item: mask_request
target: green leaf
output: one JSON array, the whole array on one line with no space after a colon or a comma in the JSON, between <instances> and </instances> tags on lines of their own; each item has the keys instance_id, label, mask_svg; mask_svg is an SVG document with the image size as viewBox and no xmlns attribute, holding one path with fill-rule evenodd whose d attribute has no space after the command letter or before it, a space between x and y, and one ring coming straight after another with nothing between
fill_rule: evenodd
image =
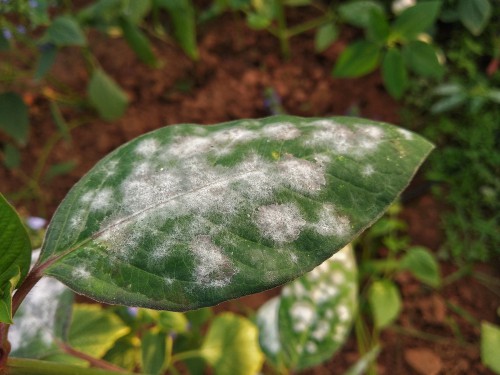
<instances>
[{"instance_id":1,"label":"green leaf","mask_svg":"<svg viewBox=\"0 0 500 375\"><path fill-rule=\"evenodd\" d=\"M143 62L151 66L157 66L158 62L150 44L148 39L134 23L132 23L128 17L119 17L119 24L122 30L125 39L132 49Z\"/></svg>"},{"instance_id":2,"label":"green leaf","mask_svg":"<svg viewBox=\"0 0 500 375\"><path fill-rule=\"evenodd\" d=\"M42 278L30 292L27 296L14 316L14 323L10 328L8 337L12 347L11 355L15 357L34 358L45 358L50 355L62 352L55 343L54 339L64 340L71 315L71 308L73 301L73 293L61 283L56 280L49 278Z\"/></svg>"},{"instance_id":3,"label":"green leaf","mask_svg":"<svg viewBox=\"0 0 500 375\"><path fill-rule=\"evenodd\" d=\"M163 373L166 367L168 359L166 355L167 349L167 336L164 332L148 330L142 335L141 346L141 365L142 371L146 374L151 374L155 375Z\"/></svg>"},{"instance_id":4,"label":"green leaf","mask_svg":"<svg viewBox=\"0 0 500 375\"><path fill-rule=\"evenodd\" d=\"M328 23L318 28L315 38L315 48L316 52L322 52L328 48L338 37L338 30L336 26L332 23Z\"/></svg>"},{"instance_id":5,"label":"green leaf","mask_svg":"<svg viewBox=\"0 0 500 375\"><path fill-rule=\"evenodd\" d=\"M49 104L52 117L56 126L58 130L66 141L70 141L71 140L71 136L69 127L64 118L56 101L51 100Z\"/></svg>"},{"instance_id":6,"label":"green leaf","mask_svg":"<svg viewBox=\"0 0 500 375\"><path fill-rule=\"evenodd\" d=\"M12 324L12 294L15 288L18 284L20 280L21 274L20 268L18 265L14 265L2 274L2 279L8 278L6 282L4 281L1 286L0 293L0 323Z\"/></svg>"},{"instance_id":7,"label":"green leaf","mask_svg":"<svg viewBox=\"0 0 500 375\"><path fill-rule=\"evenodd\" d=\"M377 358L381 351L381 347L377 345L372 348L366 353L353 365L342 375L362 375L366 373L370 365L375 362Z\"/></svg>"},{"instance_id":8,"label":"green leaf","mask_svg":"<svg viewBox=\"0 0 500 375\"><path fill-rule=\"evenodd\" d=\"M425 1L423 2L419 2L415 5L406 9L397 17L392 26L392 33L405 40L415 39L419 34L424 32L433 25L437 18L441 7L441 1Z\"/></svg>"},{"instance_id":9,"label":"green leaf","mask_svg":"<svg viewBox=\"0 0 500 375\"><path fill-rule=\"evenodd\" d=\"M431 113L437 114L441 113L457 108L465 103L467 99L467 95L464 93L459 93L439 100L432 105L430 109Z\"/></svg>"},{"instance_id":10,"label":"green leaf","mask_svg":"<svg viewBox=\"0 0 500 375\"><path fill-rule=\"evenodd\" d=\"M0 51L6 51L10 49L10 41L6 37L4 34L3 30L1 31L0 32Z\"/></svg>"},{"instance_id":11,"label":"green leaf","mask_svg":"<svg viewBox=\"0 0 500 375\"><path fill-rule=\"evenodd\" d=\"M366 28L367 38L381 45L385 45L390 32L390 27L386 15L381 10L377 9L373 9L370 13L368 22Z\"/></svg>"},{"instance_id":12,"label":"green leaf","mask_svg":"<svg viewBox=\"0 0 500 375\"><path fill-rule=\"evenodd\" d=\"M105 355L103 359L127 370L132 371L137 368L140 363L139 361L141 353L139 346L140 346L141 342L135 335L130 334L117 340L115 344Z\"/></svg>"},{"instance_id":13,"label":"green leaf","mask_svg":"<svg viewBox=\"0 0 500 375\"><path fill-rule=\"evenodd\" d=\"M365 28L369 26L371 14L373 10L380 12L381 14L385 14L383 6L379 2L375 1L361 0L340 4L338 8L339 13L341 18L348 23L355 26Z\"/></svg>"},{"instance_id":14,"label":"green leaf","mask_svg":"<svg viewBox=\"0 0 500 375\"><path fill-rule=\"evenodd\" d=\"M34 78L38 80L42 79L47 73L53 65L55 61L58 50L54 44L48 43L40 47L41 51L40 55L38 59L35 71Z\"/></svg>"},{"instance_id":15,"label":"green leaf","mask_svg":"<svg viewBox=\"0 0 500 375\"><path fill-rule=\"evenodd\" d=\"M373 282L368 291L368 298L372 311L375 326L380 330L390 324L398 317L401 310L401 298L397 287L391 280L382 280Z\"/></svg>"},{"instance_id":16,"label":"green leaf","mask_svg":"<svg viewBox=\"0 0 500 375\"><path fill-rule=\"evenodd\" d=\"M17 168L20 166L21 162L21 155L17 147L16 147L10 143L6 143L4 147L3 152L3 158L4 164L7 168L12 169Z\"/></svg>"},{"instance_id":17,"label":"green leaf","mask_svg":"<svg viewBox=\"0 0 500 375\"><path fill-rule=\"evenodd\" d=\"M369 73L376 69L379 62L380 54L380 48L376 43L368 41L358 41L348 46L341 54L334 68L333 73L334 76L343 78L358 77Z\"/></svg>"},{"instance_id":18,"label":"green leaf","mask_svg":"<svg viewBox=\"0 0 500 375\"><path fill-rule=\"evenodd\" d=\"M13 92L6 92L1 94L0 95L0 130L2 130L18 142L23 145L27 142L29 126L28 108L21 97L17 94Z\"/></svg>"},{"instance_id":19,"label":"green leaf","mask_svg":"<svg viewBox=\"0 0 500 375\"><path fill-rule=\"evenodd\" d=\"M403 61L403 58L400 51L396 48L392 48L387 51L384 57L382 64L382 75L385 86L392 97L400 99L408 86L408 78L406 68Z\"/></svg>"},{"instance_id":20,"label":"green leaf","mask_svg":"<svg viewBox=\"0 0 500 375\"><path fill-rule=\"evenodd\" d=\"M438 262L432 254L426 249L422 247L414 247L409 249L401 261L401 266L411 271L416 278L425 283L435 288L439 287L441 281Z\"/></svg>"},{"instance_id":21,"label":"green leaf","mask_svg":"<svg viewBox=\"0 0 500 375\"><path fill-rule=\"evenodd\" d=\"M406 186L433 146L416 134L382 123L351 117L342 117L325 119L275 116L260 120L240 120L212 126L183 125L169 126L144 135L122 146L103 159L75 185L54 214L44 242L41 264L49 263L43 273L56 277L78 292L100 301L159 309L182 311L207 306L281 285L313 269L349 242L376 220Z\"/></svg>"},{"instance_id":22,"label":"green leaf","mask_svg":"<svg viewBox=\"0 0 500 375\"><path fill-rule=\"evenodd\" d=\"M210 326L200 350L202 356L213 368L215 375L252 375L258 373L262 366L264 360L264 356L260 350L258 342L258 331L256 326L246 318L230 313L218 314Z\"/></svg>"},{"instance_id":23,"label":"green leaf","mask_svg":"<svg viewBox=\"0 0 500 375\"><path fill-rule=\"evenodd\" d=\"M150 13L152 6L152 2L155 0L135 0L133 1L125 1L123 4L123 12L122 10L123 15L131 20L134 24L138 24Z\"/></svg>"},{"instance_id":24,"label":"green leaf","mask_svg":"<svg viewBox=\"0 0 500 375\"><path fill-rule=\"evenodd\" d=\"M64 15L54 19L47 30L45 37L48 41L59 47L68 46L85 46L87 43L85 36L77 21L72 16Z\"/></svg>"},{"instance_id":25,"label":"green leaf","mask_svg":"<svg viewBox=\"0 0 500 375\"><path fill-rule=\"evenodd\" d=\"M481 359L484 364L493 371L498 374L500 374L500 327L484 321L481 324Z\"/></svg>"},{"instance_id":26,"label":"green leaf","mask_svg":"<svg viewBox=\"0 0 500 375\"><path fill-rule=\"evenodd\" d=\"M459 0L458 6L458 10L459 18L463 25L474 35L480 35L484 29L487 25L492 15L492 9L491 4L489 0Z\"/></svg>"},{"instance_id":27,"label":"green leaf","mask_svg":"<svg viewBox=\"0 0 500 375\"><path fill-rule=\"evenodd\" d=\"M10 205L0 192L0 285L0 290L5 290L6 286L8 289L16 273L15 268L18 267L20 274L20 281L24 279L28 272L30 264L31 254L31 246L28 234L22 222L14 208Z\"/></svg>"},{"instance_id":28,"label":"green leaf","mask_svg":"<svg viewBox=\"0 0 500 375\"><path fill-rule=\"evenodd\" d=\"M443 66L439 62L436 52L430 44L420 41L412 41L405 45L404 44L402 51L405 64L413 70L417 74L427 77L440 78L444 72Z\"/></svg>"},{"instance_id":29,"label":"green leaf","mask_svg":"<svg viewBox=\"0 0 500 375\"><path fill-rule=\"evenodd\" d=\"M199 55L196 39L196 24L194 7L191 0L157 0L157 3L168 11L173 25L175 37L186 54L191 58L198 61Z\"/></svg>"},{"instance_id":30,"label":"green leaf","mask_svg":"<svg viewBox=\"0 0 500 375\"><path fill-rule=\"evenodd\" d=\"M44 180L48 182L52 180L56 177L61 175L65 175L72 171L75 167L77 162L73 161L67 161L69 162L64 162L56 164L50 166L47 172L44 176Z\"/></svg>"},{"instance_id":31,"label":"green leaf","mask_svg":"<svg viewBox=\"0 0 500 375\"><path fill-rule=\"evenodd\" d=\"M90 80L88 88L88 94L91 104L95 107L102 118L108 121L112 121L122 116L127 106L128 98L125 92L101 69L95 69Z\"/></svg>"},{"instance_id":32,"label":"green leaf","mask_svg":"<svg viewBox=\"0 0 500 375\"><path fill-rule=\"evenodd\" d=\"M284 287L280 296L269 301L260 308L257 317L257 322L260 332L260 341L262 348L272 363L278 368L283 365L287 368L299 370L315 366L331 358L346 340L354 318L357 302L357 274L355 258L351 246L347 246L322 264L314 270L289 284Z\"/></svg>"},{"instance_id":33,"label":"green leaf","mask_svg":"<svg viewBox=\"0 0 500 375\"><path fill-rule=\"evenodd\" d=\"M116 341L130 332L130 328L125 325L116 315L98 305L82 304L78 304L74 306L72 320L69 332L68 341L72 347L93 357L98 358L103 357L106 352L111 349Z\"/></svg>"}]
</instances>

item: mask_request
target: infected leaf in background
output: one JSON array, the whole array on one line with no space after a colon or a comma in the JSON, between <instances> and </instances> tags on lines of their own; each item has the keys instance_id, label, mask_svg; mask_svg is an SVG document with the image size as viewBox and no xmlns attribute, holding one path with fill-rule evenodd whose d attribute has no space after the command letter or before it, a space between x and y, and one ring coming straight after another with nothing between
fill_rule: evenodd
<instances>
[{"instance_id":1,"label":"infected leaf in background","mask_svg":"<svg viewBox=\"0 0 500 375\"><path fill-rule=\"evenodd\" d=\"M261 346L269 359L277 368L283 365L287 368L299 370L315 366L329 359L345 342L351 327L357 305L357 273L356 264L352 247L349 245L334 255L312 271L289 284L284 287L280 296L269 301L258 310L257 323L259 327Z\"/></svg>"},{"instance_id":2,"label":"infected leaf in background","mask_svg":"<svg viewBox=\"0 0 500 375\"><path fill-rule=\"evenodd\" d=\"M57 278L78 292L100 301L111 303L181 311L207 306L281 285L313 269L352 240L377 219L407 185L418 167L433 146L416 134L382 123L355 118L307 119L290 116L276 116L260 120L242 120L211 126L181 125L166 127L141 136L122 146L103 159L74 186L57 210L47 231L40 262L50 262L43 273Z\"/></svg>"}]
</instances>

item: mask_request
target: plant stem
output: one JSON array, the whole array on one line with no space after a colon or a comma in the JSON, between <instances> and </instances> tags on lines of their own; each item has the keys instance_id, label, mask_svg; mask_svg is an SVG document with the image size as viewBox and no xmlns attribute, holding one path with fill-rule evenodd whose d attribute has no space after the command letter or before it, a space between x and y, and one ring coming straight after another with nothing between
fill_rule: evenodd
<instances>
[{"instance_id":1,"label":"plant stem","mask_svg":"<svg viewBox=\"0 0 500 375\"><path fill-rule=\"evenodd\" d=\"M37 282L41 279L42 275L42 271L46 266L35 266L29 273L18 289L16 291L12 299L12 316L14 316L17 310L24 299Z\"/></svg>"},{"instance_id":2,"label":"plant stem","mask_svg":"<svg viewBox=\"0 0 500 375\"><path fill-rule=\"evenodd\" d=\"M278 37L280 41L280 45L281 51L283 55L286 59L289 59L291 54L290 49L286 20L285 12L284 7L283 0L276 1L276 6L278 26Z\"/></svg>"},{"instance_id":3,"label":"plant stem","mask_svg":"<svg viewBox=\"0 0 500 375\"><path fill-rule=\"evenodd\" d=\"M201 354L200 350L192 350L190 351L182 352L172 356L171 361L171 365L172 365L176 362L181 361L187 359L200 357L202 355Z\"/></svg>"},{"instance_id":4,"label":"plant stem","mask_svg":"<svg viewBox=\"0 0 500 375\"><path fill-rule=\"evenodd\" d=\"M58 344L61 349L67 353L75 357L82 359L86 361L93 367L97 368L111 371L119 373L127 373L126 370L106 361L91 356L78 350L63 342L59 342Z\"/></svg>"}]
</instances>

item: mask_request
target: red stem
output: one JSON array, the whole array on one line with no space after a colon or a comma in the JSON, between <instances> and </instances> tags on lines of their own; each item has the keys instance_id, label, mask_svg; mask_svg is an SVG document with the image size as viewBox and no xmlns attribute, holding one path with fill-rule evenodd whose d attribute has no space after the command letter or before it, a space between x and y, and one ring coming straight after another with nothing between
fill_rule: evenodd
<instances>
[{"instance_id":1,"label":"red stem","mask_svg":"<svg viewBox=\"0 0 500 375\"><path fill-rule=\"evenodd\" d=\"M73 356L84 360L88 362L93 367L104 369L121 373L128 372L122 368L115 365L106 361L93 357L87 354L75 349L69 345L63 342L57 343L61 349L67 353Z\"/></svg>"}]
</instances>

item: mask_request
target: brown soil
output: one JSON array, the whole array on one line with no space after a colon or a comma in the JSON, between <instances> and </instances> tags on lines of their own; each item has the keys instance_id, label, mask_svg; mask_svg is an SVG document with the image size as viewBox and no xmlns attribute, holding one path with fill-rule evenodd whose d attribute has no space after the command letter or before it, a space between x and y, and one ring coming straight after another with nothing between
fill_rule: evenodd
<instances>
[{"instance_id":1,"label":"brown soil","mask_svg":"<svg viewBox=\"0 0 500 375\"><path fill-rule=\"evenodd\" d=\"M161 68L153 69L142 65L121 39L111 39L97 33L90 35L91 49L104 70L124 88L130 97L130 105L124 117L112 124L101 120L81 101L73 99L84 94L89 72L79 50L68 48L61 52L51 73L55 79L41 86L27 81L19 90L30 104L31 132L28 145L23 151L22 172L0 167L0 190L9 197L25 188L25 175L32 175L35 162L43 155L44 147L56 131L45 96L57 93L60 99L72 99L77 105L61 105L63 115L70 124L84 119L83 123L71 132L72 141L58 140L45 167L70 160L76 161L76 168L68 174L56 178L50 183L41 183L41 191L17 201L15 205L26 213L49 218L72 185L102 157L121 144L139 135L166 125L178 123L196 123L207 124L242 118L253 118L271 115L264 102L266 88L273 88L281 99L283 107L288 113L303 116L329 116L355 113L365 117L395 123L399 122L398 105L385 93L378 72L362 78L345 80L332 78L330 73L336 59L346 44L355 37L353 30L344 30L339 41L322 54L314 54L313 34L307 33L292 39L292 58L286 62L280 57L278 41L267 33L249 31L242 20L229 14L199 29L200 62L192 62L172 43L154 42L155 50L164 63ZM398 321L401 330L388 329L382 333L381 342L383 350L378 360L379 374L489 374L480 361L478 327L469 323L450 308L449 302L459 306L478 320L496 321L495 311L500 304L499 297L471 279L462 279L438 291L428 290L406 273L397 278L404 300L404 310ZM413 242L438 250L442 238L439 229L439 208L430 196L426 195L407 205L403 216L408 221ZM346 346L330 362L304 373L311 374L340 374L360 357L353 334ZM254 309L279 290L273 290L220 305L217 309L244 311ZM445 276L456 269L445 261L442 265ZM484 266L483 272L494 274L495 268ZM427 367L419 366L424 361Z\"/></svg>"}]
</instances>

